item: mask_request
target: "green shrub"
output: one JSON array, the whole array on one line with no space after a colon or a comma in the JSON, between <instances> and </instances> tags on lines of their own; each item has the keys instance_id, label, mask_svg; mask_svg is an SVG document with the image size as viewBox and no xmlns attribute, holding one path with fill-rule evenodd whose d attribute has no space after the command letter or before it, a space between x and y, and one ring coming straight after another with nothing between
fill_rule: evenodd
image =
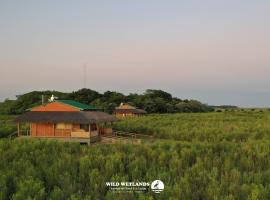
<instances>
[{"instance_id":1,"label":"green shrub","mask_svg":"<svg viewBox=\"0 0 270 200\"><path fill-rule=\"evenodd\" d=\"M135 199L139 196L143 199L155 199L157 195L150 190L142 193L112 193L106 186L106 181L145 181L150 182L157 179L163 180L166 189L159 194L157 199L225 199L229 196L233 199L244 200L254 196L259 199L269 199L270 177L269 167L270 163L270 141L261 142L249 141L243 143L221 142L210 143L194 142L156 142L146 145L129 145L125 144L84 146L78 144L32 139L25 140L21 139L9 140L3 138L0 142L0 152L1 158L0 167L1 171L0 178L0 199L109 199Z\"/></svg>"}]
</instances>

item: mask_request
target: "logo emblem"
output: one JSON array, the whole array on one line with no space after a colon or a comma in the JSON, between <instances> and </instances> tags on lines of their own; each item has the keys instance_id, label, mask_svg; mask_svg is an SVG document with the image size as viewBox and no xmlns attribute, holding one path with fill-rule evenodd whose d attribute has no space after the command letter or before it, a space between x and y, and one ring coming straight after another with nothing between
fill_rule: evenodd
<instances>
[{"instance_id":1,"label":"logo emblem","mask_svg":"<svg viewBox=\"0 0 270 200\"><path fill-rule=\"evenodd\" d=\"M153 192L158 193L159 193L164 190L164 183L160 180L156 180L151 183L151 188Z\"/></svg>"}]
</instances>

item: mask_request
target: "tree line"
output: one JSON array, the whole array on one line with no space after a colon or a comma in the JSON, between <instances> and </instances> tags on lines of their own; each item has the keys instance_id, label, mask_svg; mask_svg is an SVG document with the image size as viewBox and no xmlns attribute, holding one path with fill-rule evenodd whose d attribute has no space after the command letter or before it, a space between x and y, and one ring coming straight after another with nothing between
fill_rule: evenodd
<instances>
[{"instance_id":1,"label":"tree line","mask_svg":"<svg viewBox=\"0 0 270 200\"><path fill-rule=\"evenodd\" d=\"M84 88L77 91L74 91L70 93L66 93L57 91L34 91L21 95L16 96L15 100L6 99L5 101L0 103L0 114L20 114L26 111L30 108L41 104L43 94L45 101L53 94L60 99L68 99L77 101L82 103L89 104L93 105L102 110L111 114L117 106L122 102L127 103L134 106L145 110L149 113L167 113L190 112L206 112L213 111L212 107L195 100L182 99L174 97L169 93L161 90L157 90L149 89L142 94L130 93L132 94L125 95L121 93L113 91L107 91L102 93L89 89Z\"/></svg>"}]
</instances>

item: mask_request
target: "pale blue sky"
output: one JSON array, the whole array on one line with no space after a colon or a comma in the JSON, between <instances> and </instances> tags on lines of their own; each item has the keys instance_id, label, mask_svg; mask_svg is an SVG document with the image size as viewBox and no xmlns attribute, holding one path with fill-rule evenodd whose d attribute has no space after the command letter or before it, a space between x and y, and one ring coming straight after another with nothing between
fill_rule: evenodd
<instances>
[{"instance_id":1,"label":"pale blue sky","mask_svg":"<svg viewBox=\"0 0 270 200\"><path fill-rule=\"evenodd\" d=\"M211 104L230 104L257 107L265 106L270 107L270 22L270 1L256 0L208 0L203 1L187 0L183 1L163 0L116 0L112 1L98 0L94 1L78 0L48 0L44 1L30 0L25 1L13 0L0 0L0 100L34 90L53 89L63 91L72 91L83 87L83 65L87 63L87 87L102 92L106 90L113 90L125 93L136 92L141 92L148 88L161 89L165 90L180 98L193 98Z\"/></svg>"}]
</instances>

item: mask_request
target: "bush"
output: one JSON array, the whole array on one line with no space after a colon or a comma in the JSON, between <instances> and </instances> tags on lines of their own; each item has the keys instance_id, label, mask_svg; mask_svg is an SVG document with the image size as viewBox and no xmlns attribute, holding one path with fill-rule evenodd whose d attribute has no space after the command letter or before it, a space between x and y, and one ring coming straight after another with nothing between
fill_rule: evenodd
<instances>
[{"instance_id":1,"label":"bush","mask_svg":"<svg viewBox=\"0 0 270 200\"><path fill-rule=\"evenodd\" d=\"M186 141L210 141L212 142L225 140L230 141L240 142L245 139L246 140L257 138L266 140L270 140L270 128L269 124L270 112L256 112L236 111L238 112L230 111L225 112L201 113L190 113L168 114L159 115L155 114L142 117L125 119L114 124L114 128L121 131L137 132L142 134L155 135L155 137L165 139L170 139ZM258 134L262 136L261 138L256 137Z\"/></svg>"},{"instance_id":2,"label":"bush","mask_svg":"<svg viewBox=\"0 0 270 200\"><path fill-rule=\"evenodd\" d=\"M263 141L259 143L252 141L242 143L220 142L211 143L167 142L155 142L150 145L127 145L122 144L108 145L96 145L89 147L76 144L42 140L25 140L21 139L7 140L1 139L0 144L0 152L1 158L0 167L1 171L0 178L0 199L103 199L137 199L139 194L142 199L154 199L158 196L150 190L142 193L112 193L106 185L106 181L145 181L150 183L154 180L159 179L163 181L166 189L158 195L160 199L225 199L229 196L233 199L245 200L254 197L261 199L270 199L269 191L270 185L269 173L270 157L269 141Z\"/></svg>"}]
</instances>

